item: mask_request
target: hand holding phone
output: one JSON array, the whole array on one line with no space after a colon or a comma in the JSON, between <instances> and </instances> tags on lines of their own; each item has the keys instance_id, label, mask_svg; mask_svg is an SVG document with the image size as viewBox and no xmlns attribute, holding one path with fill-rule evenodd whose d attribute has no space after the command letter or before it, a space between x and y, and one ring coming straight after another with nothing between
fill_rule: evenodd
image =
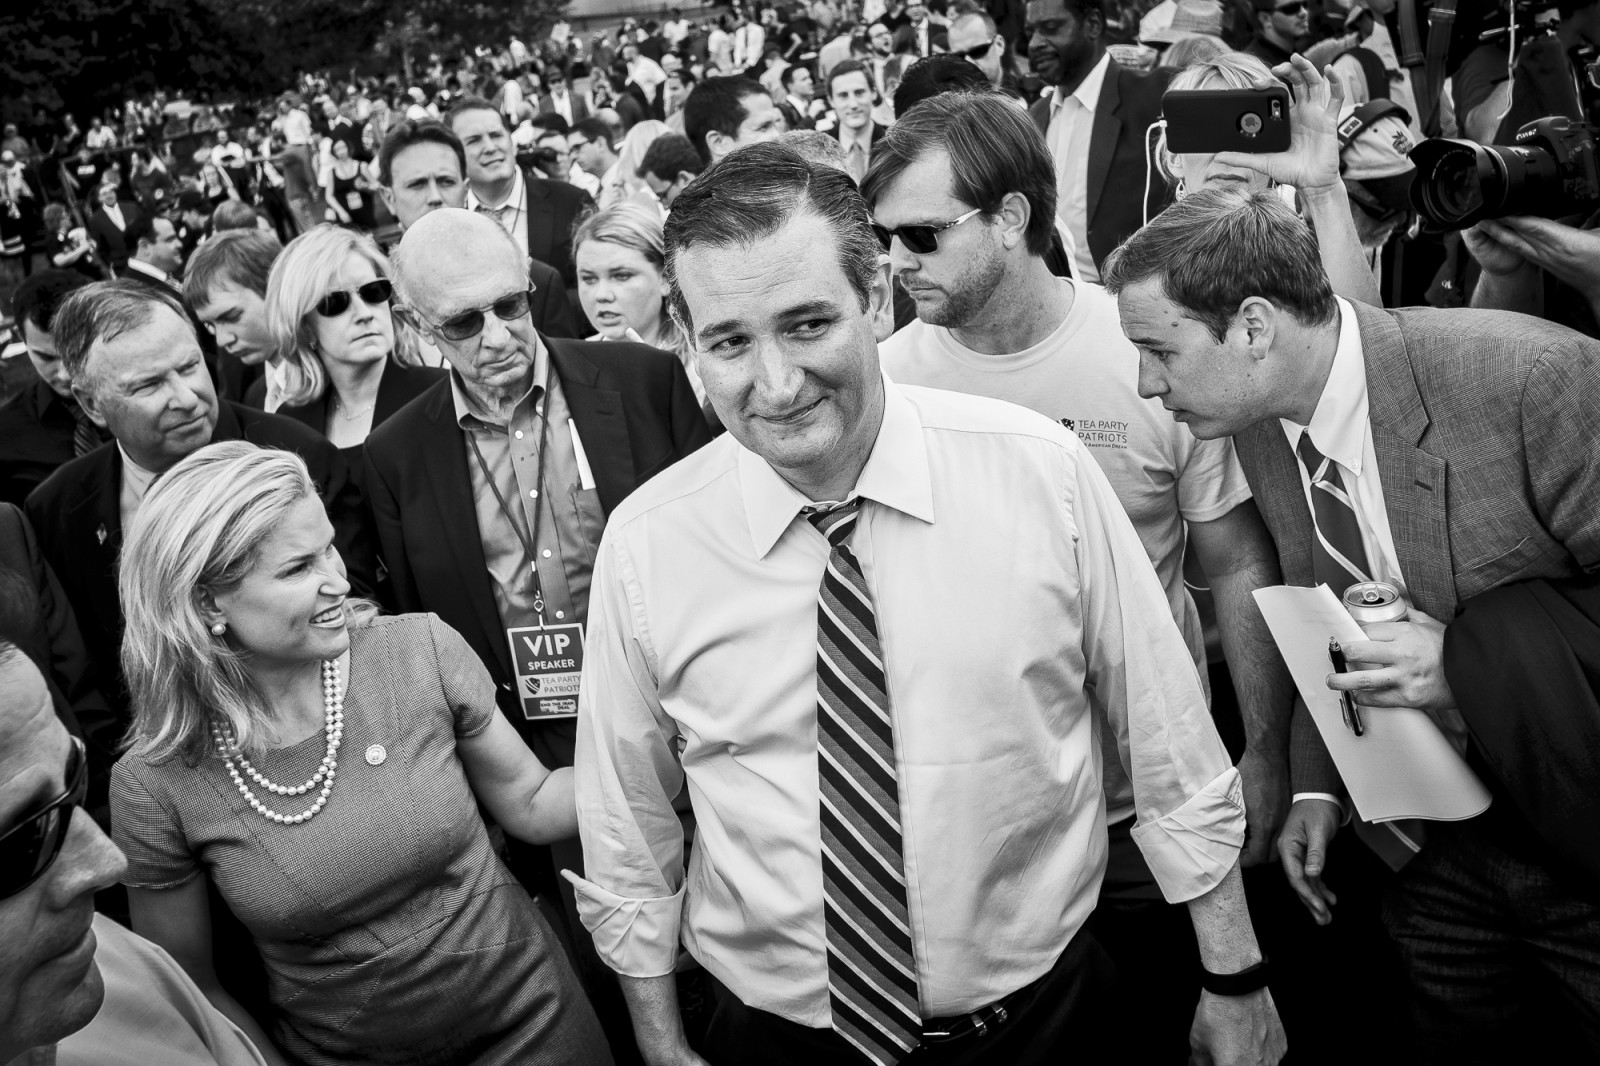
<instances>
[{"instance_id":1,"label":"hand holding phone","mask_svg":"<svg viewBox=\"0 0 1600 1066\"><path fill-rule=\"evenodd\" d=\"M1281 152L1290 148L1290 94L1281 84L1247 89L1217 89L1169 90L1163 97L1162 112L1166 122L1166 142L1168 150L1177 154L1215 154L1228 151L1255 154Z\"/></svg>"}]
</instances>

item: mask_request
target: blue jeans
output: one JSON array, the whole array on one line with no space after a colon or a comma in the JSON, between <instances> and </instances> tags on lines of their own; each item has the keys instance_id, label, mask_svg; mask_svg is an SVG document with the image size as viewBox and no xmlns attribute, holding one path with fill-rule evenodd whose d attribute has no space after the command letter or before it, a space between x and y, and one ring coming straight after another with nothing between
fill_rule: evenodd
<instances>
[{"instance_id":1,"label":"blue jeans","mask_svg":"<svg viewBox=\"0 0 1600 1066\"><path fill-rule=\"evenodd\" d=\"M1430 823L1427 846L1401 873L1384 901L1384 920L1401 953L1408 975L1421 1062L1449 1064L1578 1061L1573 1049L1588 1046L1591 1061L1600 1061L1600 907L1591 888L1557 873L1519 846L1510 851L1482 817L1461 823Z\"/></svg>"}]
</instances>

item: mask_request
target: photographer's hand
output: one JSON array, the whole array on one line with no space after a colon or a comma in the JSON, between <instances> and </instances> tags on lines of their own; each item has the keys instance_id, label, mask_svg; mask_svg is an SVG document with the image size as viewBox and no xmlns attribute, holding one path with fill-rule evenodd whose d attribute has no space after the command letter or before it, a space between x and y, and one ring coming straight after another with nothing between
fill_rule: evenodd
<instances>
[{"instance_id":1,"label":"photographer's hand","mask_svg":"<svg viewBox=\"0 0 1600 1066\"><path fill-rule=\"evenodd\" d=\"M1496 220L1485 220L1463 234L1468 246L1487 274L1511 275L1522 263L1543 269L1579 291L1600 317L1600 232L1583 230L1548 219L1530 216L1511 216ZM1507 269L1513 258L1518 262Z\"/></svg>"},{"instance_id":2,"label":"photographer's hand","mask_svg":"<svg viewBox=\"0 0 1600 1066\"><path fill-rule=\"evenodd\" d=\"M1306 57L1296 54L1289 62L1275 67L1272 72L1290 91L1290 147L1284 152L1262 154L1223 152L1215 156L1218 165L1252 169L1281 184L1288 184L1309 195L1315 190L1341 186L1337 124L1344 93L1340 81L1325 77ZM1258 89L1273 88L1276 83L1270 80L1260 80L1253 86Z\"/></svg>"}]
</instances>

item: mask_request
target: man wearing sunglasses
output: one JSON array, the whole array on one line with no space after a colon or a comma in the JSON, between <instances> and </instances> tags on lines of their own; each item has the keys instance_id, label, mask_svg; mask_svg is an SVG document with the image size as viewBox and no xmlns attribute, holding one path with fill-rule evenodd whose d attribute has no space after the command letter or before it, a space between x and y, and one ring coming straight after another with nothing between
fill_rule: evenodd
<instances>
[{"instance_id":1,"label":"man wearing sunglasses","mask_svg":"<svg viewBox=\"0 0 1600 1066\"><path fill-rule=\"evenodd\" d=\"M993 17L986 11L970 11L959 16L951 23L948 33L949 50L952 54L962 56L978 66L994 89L1019 97L1015 73L1011 71L1005 39L1000 35Z\"/></svg>"},{"instance_id":2,"label":"man wearing sunglasses","mask_svg":"<svg viewBox=\"0 0 1600 1066\"><path fill-rule=\"evenodd\" d=\"M88 781L84 748L57 720L43 676L16 646L0 636L0 1063L114 1066L262 1066L264 1059L241 1031L215 1009L168 954L94 911L94 893L116 884L127 865L121 853L82 808Z\"/></svg>"},{"instance_id":3,"label":"man wearing sunglasses","mask_svg":"<svg viewBox=\"0 0 1600 1066\"><path fill-rule=\"evenodd\" d=\"M464 636L495 679L500 706L546 766L572 765L576 703L592 568L607 514L639 484L710 440L710 432L679 359L641 344L574 341L545 337L529 319L526 260L504 232L483 216L448 207L426 215L408 228L391 258L399 316L439 349L450 374L373 432L367 441L368 492L380 546L400 611L433 611ZM513 846L513 868L531 887L553 897L558 890L545 849ZM554 844L555 868L582 868L576 840Z\"/></svg>"},{"instance_id":4,"label":"man wearing sunglasses","mask_svg":"<svg viewBox=\"0 0 1600 1066\"><path fill-rule=\"evenodd\" d=\"M1207 672L1206 644L1198 612L1184 582L1185 547L1190 544L1210 581L1223 643L1236 678L1249 749L1240 764L1250 831L1242 861L1252 865L1270 861L1270 842L1289 805L1285 746L1292 690L1251 595L1254 589L1279 583L1273 548L1229 441L1199 442L1158 404L1138 396L1138 353L1122 334L1115 302L1098 287L1055 276L1046 263L1056 188L1048 152L1030 120L1003 97L944 94L923 103L893 126L862 189L887 242L891 272L916 300L918 319L880 345L880 358L893 381L997 398L1025 406L1074 429L1107 477L1150 557L1192 661L1203 677ZM1184 1053L1198 965L1180 913L1163 902L1131 836L1133 789L1112 758L1104 770L1112 858L1095 919L1096 934L1112 956L1125 994L1114 998L1129 1062L1165 1062Z\"/></svg>"},{"instance_id":5,"label":"man wearing sunglasses","mask_svg":"<svg viewBox=\"0 0 1600 1066\"><path fill-rule=\"evenodd\" d=\"M1289 62L1295 51L1309 43L1310 23L1310 9L1307 0L1253 0L1256 24L1254 37L1244 51L1261 59L1270 67Z\"/></svg>"}]
</instances>

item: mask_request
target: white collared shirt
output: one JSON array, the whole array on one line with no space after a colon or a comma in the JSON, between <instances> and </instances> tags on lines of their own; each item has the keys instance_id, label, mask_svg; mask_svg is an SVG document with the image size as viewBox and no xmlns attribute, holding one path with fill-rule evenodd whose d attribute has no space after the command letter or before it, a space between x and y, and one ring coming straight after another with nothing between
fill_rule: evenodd
<instances>
[{"instance_id":1,"label":"white collared shirt","mask_svg":"<svg viewBox=\"0 0 1600 1066\"><path fill-rule=\"evenodd\" d=\"M136 464L119 442L117 446L122 460L122 482L119 500L122 529L126 535L147 491L157 474Z\"/></svg>"},{"instance_id":2,"label":"white collared shirt","mask_svg":"<svg viewBox=\"0 0 1600 1066\"><path fill-rule=\"evenodd\" d=\"M177 280L165 271L147 262L131 257L126 264L126 269L143 274L159 281L171 290L177 291L179 287Z\"/></svg>"},{"instance_id":3,"label":"white collared shirt","mask_svg":"<svg viewBox=\"0 0 1600 1066\"><path fill-rule=\"evenodd\" d=\"M1279 420L1292 451L1298 447L1302 433L1309 432L1315 448L1338 465L1341 477L1356 514L1373 579L1391 583L1403 590L1407 587L1400 569L1386 508L1369 416L1368 384L1361 337L1353 308L1343 297L1336 297L1340 319L1339 335L1333 363L1309 426L1302 426L1284 418ZM1312 506L1310 476L1296 453L1296 463L1309 510Z\"/></svg>"},{"instance_id":4,"label":"white collared shirt","mask_svg":"<svg viewBox=\"0 0 1600 1066\"><path fill-rule=\"evenodd\" d=\"M1097 738L1108 730L1132 778L1139 822L1132 832L1169 902L1205 894L1233 867L1244 832L1241 785L1211 722L1195 668L1143 549L1101 470L1072 432L1036 413L995 400L887 382L879 437L850 497L864 501L851 543L873 597L893 718L910 917L924 1018L973 1010L1043 975L1094 909L1106 857ZM818 590L830 549L800 512L810 501L728 433L641 486L611 514L597 558L578 723L575 794L589 880L575 879L580 911L603 959L620 973L644 978L672 973L680 942L745 1004L815 1028L830 1024L820 850L816 664ZM694 857L685 876L682 833L671 803L686 783L698 824Z\"/></svg>"},{"instance_id":5,"label":"white collared shirt","mask_svg":"<svg viewBox=\"0 0 1600 1066\"><path fill-rule=\"evenodd\" d=\"M468 191L467 208L475 212L491 207L501 207L509 204L513 206L500 220L501 224L513 238L524 255L528 255L528 246L526 196L526 186L520 167L515 167L514 184L508 197L502 204L488 205L478 198L473 190Z\"/></svg>"},{"instance_id":6,"label":"white collared shirt","mask_svg":"<svg viewBox=\"0 0 1600 1066\"><path fill-rule=\"evenodd\" d=\"M554 113L558 114L571 126L574 121L572 110L572 99L569 91L564 91L558 94L553 91L550 94L551 103Z\"/></svg>"},{"instance_id":7,"label":"white collared shirt","mask_svg":"<svg viewBox=\"0 0 1600 1066\"><path fill-rule=\"evenodd\" d=\"M120 208L120 204L109 206L102 205L102 209L119 231L126 229L126 222Z\"/></svg>"},{"instance_id":8,"label":"white collared shirt","mask_svg":"<svg viewBox=\"0 0 1600 1066\"><path fill-rule=\"evenodd\" d=\"M1046 139L1055 164L1058 186L1058 213L1073 238L1075 264L1082 279L1094 282L1101 280L1089 244L1087 232L1087 166L1095 111L1110 61L1108 53L1092 69L1072 93L1064 96L1058 86L1052 98Z\"/></svg>"}]
</instances>

